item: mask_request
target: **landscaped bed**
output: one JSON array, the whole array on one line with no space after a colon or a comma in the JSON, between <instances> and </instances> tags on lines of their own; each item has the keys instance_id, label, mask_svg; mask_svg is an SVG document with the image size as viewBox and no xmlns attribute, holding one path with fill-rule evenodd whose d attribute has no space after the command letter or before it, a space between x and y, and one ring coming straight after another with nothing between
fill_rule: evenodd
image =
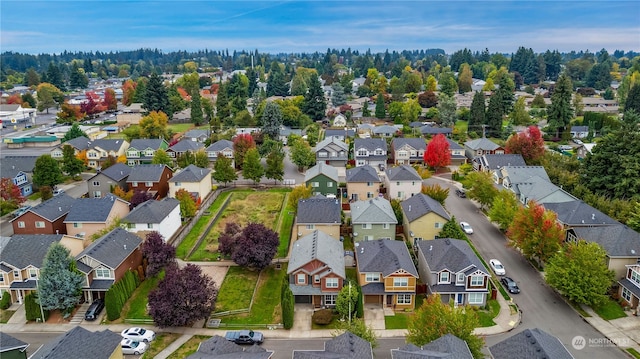
<instances>
[{"instance_id":1,"label":"landscaped bed","mask_svg":"<svg viewBox=\"0 0 640 359\"><path fill-rule=\"evenodd\" d=\"M480 327L491 327L497 324L492 320L499 314L500 308L500 304L495 300L489 300L487 304L488 304L489 310L482 309L477 311L478 317L480 323Z\"/></svg>"}]
</instances>

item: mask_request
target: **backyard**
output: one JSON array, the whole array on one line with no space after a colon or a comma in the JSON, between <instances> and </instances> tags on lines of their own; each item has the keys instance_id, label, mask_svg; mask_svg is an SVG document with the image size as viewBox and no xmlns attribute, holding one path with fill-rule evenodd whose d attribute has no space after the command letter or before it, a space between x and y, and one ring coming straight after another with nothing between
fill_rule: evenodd
<instances>
[{"instance_id":1,"label":"backyard","mask_svg":"<svg viewBox=\"0 0 640 359\"><path fill-rule=\"evenodd\" d=\"M219 293L216 302L215 313L237 310L246 309L250 307L251 301L259 276L259 272L255 271L251 271L245 268L237 266L232 266L229 269L220 287Z\"/></svg>"}]
</instances>

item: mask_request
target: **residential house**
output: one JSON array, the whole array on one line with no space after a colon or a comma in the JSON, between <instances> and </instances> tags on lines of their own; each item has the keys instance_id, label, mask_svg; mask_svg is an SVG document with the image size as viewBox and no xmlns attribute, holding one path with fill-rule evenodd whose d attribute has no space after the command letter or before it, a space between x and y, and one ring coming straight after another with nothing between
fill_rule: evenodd
<instances>
[{"instance_id":1,"label":"residential house","mask_svg":"<svg viewBox=\"0 0 640 359\"><path fill-rule=\"evenodd\" d=\"M314 166L307 170L304 177L305 185L312 187L312 195L325 195L323 196L331 195L335 198L338 193L338 180L339 182L338 171L336 168L321 161Z\"/></svg>"},{"instance_id":2,"label":"residential house","mask_svg":"<svg viewBox=\"0 0 640 359\"><path fill-rule=\"evenodd\" d=\"M538 328L527 329L495 344L488 348L493 359L526 359L537 358L560 359L575 359L572 355L566 348L559 339L544 331Z\"/></svg>"},{"instance_id":3,"label":"residential house","mask_svg":"<svg viewBox=\"0 0 640 359\"><path fill-rule=\"evenodd\" d=\"M389 125L384 125L380 126L377 126L373 128L373 135L378 137L387 138L392 138L399 131L397 127Z\"/></svg>"},{"instance_id":4,"label":"residential house","mask_svg":"<svg viewBox=\"0 0 640 359\"><path fill-rule=\"evenodd\" d=\"M582 139L588 137L589 131L589 126L571 126L570 131L571 138L578 139Z\"/></svg>"},{"instance_id":5,"label":"residential house","mask_svg":"<svg viewBox=\"0 0 640 359\"><path fill-rule=\"evenodd\" d=\"M463 359L473 359L470 349L465 341L449 333L420 347L416 346L412 344L408 344L401 348L391 350L391 359L431 359L440 358Z\"/></svg>"},{"instance_id":6,"label":"residential house","mask_svg":"<svg viewBox=\"0 0 640 359\"><path fill-rule=\"evenodd\" d=\"M182 156L188 152L192 154L200 150L204 150L205 147L203 142L194 141L185 138L174 144L168 148L166 152L171 158L176 159Z\"/></svg>"},{"instance_id":7,"label":"residential house","mask_svg":"<svg viewBox=\"0 0 640 359\"><path fill-rule=\"evenodd\" d=\"M418 268L421 280L427 284L427 290L429 294L439 293L443 302L452 302L456 305L463 305L484 306L489 292L490 273L467 242L463 240L446 238L439 238L429 241L417 241Z\"/></svg>"},{"instance_id":8,"label":"residential house","mask_svg":"<svg viewBox=\"0 0 640 359\"><path fill-rule=\"evenodd\" d=\"M124 192L128 191L128 186L127 179L133 167L131 167L121 163L117 163L97 173L89 179L87 180L89 197L94 198L99 198L105 196L113 191L117 187L121 188Z\"/></svg>"},{"instance_id":9,"label":"residential house","mask_svg":"<svg viewBox=\"0 0 640 359\"><path fill-rule=\"evenodd\" d=\"M187 131L184 135L184 139L186 139L192 141L203 143L209 138L210 134L210 133L209 129L192 129Z\"/></svg>"},{"instance_id":10,"label":"residential house","mask_svg":"<svg viewBox=\"0 0 640 359\"><path fill-rule=\"evenodd\" d=\"M83 273L85 277L82 289L85 300L91 302L96 299L100 298L104 299L105 293L113 284L119 280L130 270L137 271L138 267L142 264L142 250L141 252L142 239L133 233L129 232L123 228L117 227L105 235L97 239L76 256L77 266L78 270Z\"/></svg>"},{"instance_id":11,"label":"residential house","mask_svg":"<svg viewBox=\"0 0 640 359\"><path fill-rule=\"evenodd\" d=\"M233 142L228 140L223 139L215 142L206 148L207 156L211 162L215 162L219 155L223 155L231 160L233 168L235 166L234 161L234 151Z\"/></svg>"},{"instance_id":12,"label":"residential house","mask_svg":"<svg viewBox=\"0 0 640 359\"><path fill-rule=\"evenodd\" d=\"M341 114L337 114L333 120L332 126L335 127L345 127L347 124L347 120L345 116Z\"/></svg>"},{"instance_id":13,"label":"residential house","mask_svg":"<svg viewBox=\"0 0 640 359\"><path fill-rule=\"evenodd\" d=\"M488 172L492 174L496 174L499 176L494 178L494 181L497 180L496 184L501 184L502 182L499 171L503 167L511 166L518 167L527 166L521 154L487 154L485 155L475 157L472 161L473 167L477 171Z\"/></svg>"},{"instance_id":14,"label":"residential house","mask_svg":"<svg viewBox=\"0 0 640 359\"><path fill-rule=\"evenodd\" d=\"M79 356L80 352L82 357L96 359L110 359L123 358L122 349L120 345L122 338L120 333L115 333L107 329L100 331L91 331L79 326L77 326L41 346L30 358L35 359L73 358Z\"/></svg>"},{"instance_id":15,"label":"residential house","mask_svg":"<svg viewBox=\"0 0 640 359\"><path fill-rule=\"evenodd\" d=\"M161 164L146 164L142 165L137 165L133 167L127 179L127 183L130 190L137 192L141 191L150 193L155 199L163 198L167 196L169 189L169 182L173 175L173 171L168 166Z\"/></svg>"},{"instance_id":16,"label":"residential house","mask_svg":"<svg viewBox=\"0 0 640 359\"><path fill-rule=\"evenodd\" d=\"M62 235L28 235L14 234L6 243L2 251L2 256L0 259L0 292L8 291L11 296L11 302L22 304L25 296L37 289L37 282L44 259L50 247L53 243L60 242Z\"/></svg>"},{"instance_id":17,"label":"residential house","mask_svg":"<svg viewBox=\"0 0 640 359\"><path fill-rule=\"evenodd\" d=\"M429 240L437 238L443 227L451 218L443 206L439 202L424 194L420 193L402 202L401 206L403 214L403 226L405 237L412 240L414 244L418 241L423 240Z\"/></svg>"},{"instance_id":18,"label":"residential house","mask_svg":"<svg viewBox=\"0 0 640 359\"><path fill-rule=\"evenodd\" d=\"M357 138L354 142L354 154L355 164L357 167L365 165L369 165L378 169L384 168L387 162L387 144L385 140L380 138Z\"/></svg>"},{"instance_id":19,"label":"residential house","mask_svg":"<svg viewBox=\"0 0 640 359\"><path fill-rule=\"evenodd\" d=\"M374 359L371 343L348 331L343 333L325 342L324 350L293 350L292 359Z\"/></svg>"},{"instance_id":20,"label":"residential house","mask_svg":"<svg viewBox=\"0 0 640 359\"><path fill-rule=\"evenodd\" d=\"M289 278L289 286L294 295L295 303L311 304L315 307L335 307L337 295L342 288L346 279L345 268L343 256L344 252L343 243L319 230L315 230L297 240L291 250L287 274Z\"/></svg>"},{"instance_id":21,"label":"residential house","mask_svg":"<svg viewBox=\"0 0 640 359\"><path fill-rule=\"evenodd\" d=\"M375 198L379 196L381 181L377 171L369 165L363 165L365 166L356 167L346 170L346 184L347 192L351 201L354 201Z\"/></svg>"},{"instance_id":22,"label":"residential house","mask_svg":"<svg viewBox=\"0 0 640 359\"><path fill-rule=\"evenodd\" d=\"M350 206L352 222L353 237L354 241L367 241L381 239L395 239L397 219L390 202L386 199L380 197L376 197L371 199L367 199L351 203Z\"/></svg>"},{"instance_id":23,"label":"residential house","mask_svg":"<svg viewBox=\"0 0 640 359\"><path fill-rule=\"evenodd\" d=\"M99 139L91 141L89 147L86 151L87 165L94 169L101 169L105 162L110 159L115 161L121 156L125 155L129 145L127 141L120 139Z\"/></svg>"},{"instance_id":24,"label":"residential house","mask_svg":"<svg viewBox=\"0 0 640 359\"><path fill-rule=\"evenodd\" d=\"M543 206L547 209L555 212L557 216L557 220L563 227L565 229L577 227L610 226L619 225L620 223L600 211L580 200L574 200L576 201L571 201L555 203L544 203Z\"/></svg>"},{"instance_id":25,"label":"residential house","mask_svg":"<svg viewBox=\"0 0 640 359\"><path fill-rule=\"evenodd\" d=\"M76 199L64 193L53 197L33 207L21 215L11 220L14 234L66 234L66 227L64 221L72 206Z\"/></svg>"},{"instance_id":26,"label":"residential house","mask_svg":"<svg viewBox=\"0 0 640 359\"><path fill-rule=\"evenodd\" d=\"M387 169L385 180L385 186L387 190L387 195L389 199L393 199L404 200L417 194L421 193L422 187L422 179L421 177L414 168L408 165L402 165Z\"/></svg>"},{"instance_id":27,"label":"residential house","mask_svg":"<svg viewBox=\"0 0 640 359\"><path fill-rule=\"evenodd\" d=\"M601 113L618 114L620 107L616 99L611 100L607 100L601 97L591 97L585 96L582 100L584 107L584 112L594 112Z\"/></svg>"},{"instance_id":28,"label":"residential house","mask_svg":"<svg viewBox=\"0 0 640 359\"><path fill-rule=\"evenodd\" d=\"M464 143L465 153L466 156L469 160L473 160L473 158L487 154L504 154L504 148L484 137L482 138L471 140Z\"/></svg>"},{"instance_id":29,"label":"residential house","mask_svg":"<svg viewBox=\"0 0 640 359\"><path fill-rule=\"evenodd\" d=\"M129 232L136 233L143 238L148 232L157 231L163 236L166 242L177 232L181 225L180 202L174 198L166 198L160 201L152 200L144 202L133 209L122 221Z\"/></svg>"},{"instance_id":30,"label":"residential house","mask_svg":"<svg viewBox=\"0 0 640 359\"><path fill-rule=\"evenodd\" d=\"M169 146L167 142L163 139L135 139L131 141L129 148L126 150L127 165L132 166L143 164L150 164L157 150L167 150Z\"/></svg>"},{"instance_id":31,"label":"residential house","mask_svg":"<svg viewBox=\"0 0 640 359\"><path fill-rule=\"evenodd\" d=\"M577 198L550 182L549 178L545 170L542 166L506 166L494 172L494 181L502 180L502 187L506 188L514 193L516 197L522 204L527 205L530 201L534 201L539 204L555 203L575 201Z\"/></svg>"},{"instance_id":32,"label":"residential house","mask_svg":"<svg viewBox=\"0 0 640 359\"><path fill-rule=\"evenodd\" d=\"M637 316L638 310L638 306L640 303L640 264L632 264L630 265L626 265L626 274L624 278L618 281L619 286L619 293L620 297L624 300L629 307L634 309L634 312Z\"/></svg>"},{"instance_id":33,"label":"residential house","mask_svg":"<svg viewBox=\"0 0 640 359\"><path fill-rule=\"evenodd\" d=\"M215 335L203 341L199 344L196 352L186 357L186 359L225 359L229 358L252 359L268 359L272 357L274 352L265 349L257 345L247 346L242 346L234 343L219 335Z\"/></svg>"},{"instance_id":34,"label":"residential house","mask_svg":"<svg viewBox=\"0 0 640 359\"><path fill-rule=\"evenodd\" d=\"M302 137L306 135L306 131L302 129L293 129L289 127L285 126L281 126L278 138L282 144L286 146L288 142L289 136L294 135Z\"/></svg>"},{"instance_id":35,"label":"residential house","mask_svg":"<svg viewBox=\"0 0 640 359\"><path fill-rule=\"evenodd\" d=\"M370 123L359 123L357 127L357 132L359 137L362 138L369 138L372 136L375 125Z\"/></svg>"},{"instance_id":36,"label":"residential house","mask_svg":"<svg viewBox=\"0 0 640 359\"><path fill-rule=\"evenodd\" d=\"M351 139L355 137L356 131L354 128L342 128L338 129L334 128L329 128L324 130L324 138L326 139L332 137L341 141L345 142L349 139Z\"/></svg>"},{"instance_id":37,"label":"residential house","mask_svg":"<svg viewBox=\"0 0 640 359\"><path fill-rule=\"evenodd\" d=\"M55 147L51 150L50 154L52 158L60 160L63 158L63 150L64 146L68 145L74 148L74 154L77 155L81 152L89 149L91 145L91 140L85 136L81 136L76 138L66 141Z\"/></svg>"},{"instance_id":38,"label":"residential house","mask_svg":"<svg viewBox=\"0 0 640 359\"><path fill-rule=\"evenodd\" d=\"M173 176L169 183L169 197L175 197L178 190L183 189L190 193L196 202L199 203L208 196L212 189L211 169L205 168L201 168L191 164Z\"/></svg>"},{"instance_id":39,"label":"residential house","mask_svg":"<svg viewBox=\"0 0 640 359\"><path fill-rule=\"evenodd\" d=\"M449 149L451 156L451 165L458 166L467 163L467 159L465 155L464 149L461 145L449 138L446 139L449 144Z\"/></svg>"},{"instance_id":40,"label":"residential house","mask_svg":"<svg viewBox=\"0 0 640 359\"><path fill-rule=\"evenodd\" d=\"M344 142L333 136L327 136L324 140L318 143L315 148L316 158L317 163L323 162L334 167L345 167L347 163L349 146Z\"/></svg>"},{"instance_id":41,"label":"residential house","mask_svg":"<svg viewBox=\"0 0 640 359\"><path fill-rule=\"evenodd\" d=\"M361 287L365 304L378 304L386 308L391 308L395 310L413 310L415 306L416 283L418 278L418 274L408 249L404 241L388 240L358 241L355 250L358 278L358 282Z\"/></svg>"},{"instance_id":42,"label":"residential house","mask_svg":"<svg viewBox=\"0 0 640 359\"><path fill-rule=\"evenodd\" d=\"M22 196L26 197L30 195L34 192L33 188L32 179L33 169L34 169L37 156L10 156L2 158L2 166L0 166L0 178L8 178L13 184L19 188Z\"/></svg>"},{"instance_id":43,"label":"residential house","mask_svg":"<svg viewBox=\"0 0 640 359\"><path fill-rule=\"evenodd\" d=\"M426 150L426 142L421 138L394 138L391 143L391 155L395 164L397 165L418 163L420 164L424 162L424 154Z\"/></svg>"},{"instance_id":44,"label":"residential house","mask_svg":"<svg viewBox=\"0 0 640 359\"><path fill-rule=\"evenodd\" d=\"M75 200L64 221L66 225L66 234L80 238L88 238L97 233L103 231L113 225L119 220L125 217L129 212L130 203L112 194L108 194L104 197L98 198L80 198Z\"/></svg>"},{"instance_id":45,"label":"residential house","mask_svg":"<svg viewBox=\"0 0 640 359\"><path fill-rule=\"evenodd\" d=\"M452 134L452 129L448 127L438 127L431 125L425 125L420 128L420 133L424 136L430 136L428 137L434 136L438 134L442 134L448 137Z\"/></svg>"},{"instance_id":46,"label":"residential house","mask_svg":"<svg viewBox=\"0 0 640 359\"><path fill-rule=\"evenodd\" d=\"M296 228L294 233L297 233L297 238L302 237L316 230L320 230L337 240L340 236L341 214L341 205L339 199L329 199L322 196L317 196L306 199L299 200L296 221Z\"/></svg>"},{"instance_id":47,"label":"residential house","mask_svg":"<svg viewBox=\"0 0 640 359\"><path fill-rule=\"evenodd\" d=\"M591 154L593 149L596 145L596 143L583 143L583 144L579 146L575 149L576 157L580 159L582 159L586 158L588 154Z\"/></svg>"},{"instance_id":48,"label":"residential house","mask_svg":"<svg viewBox=\"0 0 640 359\"><path fill-rule=\"evenodd\" d=\"M27 347L30 345L4 332L0 332L0 357L7 359L27 359Z\"/></svg>"}]
</instances>

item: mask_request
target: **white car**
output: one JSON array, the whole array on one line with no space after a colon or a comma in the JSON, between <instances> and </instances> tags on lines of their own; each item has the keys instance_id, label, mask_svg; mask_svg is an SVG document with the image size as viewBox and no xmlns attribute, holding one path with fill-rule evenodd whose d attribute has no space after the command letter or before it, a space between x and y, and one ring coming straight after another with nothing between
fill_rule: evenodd
<instances>
[{"instance_id":1,"label":"white car","mask_svg":"<svg viewBox=\"0 0 640 359\"><path fill-rule=\"evenodd\" d=\"M147 350L148 346L146 343L133 341L129 339L122 339L121 343L122 353L126 355L138 355L142 354Z\"/></svg>"},{"instance_id":2,"label":"white car","mask_svg":"<svg viewBox=\"0 0 640 359\"><path fill-rule=\"evenodd\" d=\"M506 271L504 267L500 261L496 259L490 259L489 263L496 275L502 276L506 274Z\"/></svg>"},{"instance_id":3,"label":"white car","mask_svg":"<svg viewBox=\"0 0 640 359\"><path fill-rule=\"evenodd\" d=\"M460 222L460 226L462 230L463 230L465 234L473 234L473 228L466 222Z\"/></svg>"},{"instance_id":4,"label":"white car","mask_svg":"<svg viewBox=\"0 0 640 359\"><path fill-rule=\"evenodd\" d=\"M126 329L121 332L121 336L126 339L129 339L133 341L147 343L155 339L155 334L153 331L138 327L134 327L132 328Z\"/></svg>"}]
</instances>

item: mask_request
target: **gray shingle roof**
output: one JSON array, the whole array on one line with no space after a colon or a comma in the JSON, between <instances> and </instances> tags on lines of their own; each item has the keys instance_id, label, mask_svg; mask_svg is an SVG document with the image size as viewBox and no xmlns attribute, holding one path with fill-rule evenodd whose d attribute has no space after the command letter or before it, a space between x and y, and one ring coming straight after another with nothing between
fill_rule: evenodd
<instances>
[{"instance_id":1,"label":"gray shingle roof","mask_svg":"<svg viewBox=\"0 0 640 359\"><path fill-rule=\"evenodd\" d=\"M399 129L394 126L387 125L383 125L381 126L377 126L373 128L373 133L378 134L394 134L399 131L397 130Z\"/></svg>"},{"instance_id":2,"label":"gray shingle roof","mask_svg":"<svg viewBox=\"0 0 640 359\"><path fill-rule=\"evenodd\" d=\"M108 152L112 151L116 152L120 150L123 145L125 141L121 139L99 139L92 141L92 142L90 146L92 148L99 148L104 150Z\"/></svg>"},{"instance_id":3,"label":"gray shingle roof","mask_svg":"<svg viewBox=\"0 0 640 359\"><path fill-rule=\"evenodd\" d=\"M543 166L528 166L504 166L502 171L508 177L511 184L524 183L529 183L539 178L544 180L550 183L550 180L546 171Z\"/></svg>"},{"instance_id":4,"label":"gray shingle roof","mask_svg":"<svg viewBox=\"0 0 640 359\"><path fill-rule=\"evenodd\" d=\"M380 183L381 181L376 170L372 166L368 165L363 165L365 166L356 167L346 170L346 183L364 183L369 182Z\"/></svg>"},{"instance_id":5,"label":"gray shingle roof","mask_svg":"<svg viewBox=\"0 0 640 359\"><path fill-rule=\"evenodd\" d=\"M184 137L189 138L195 138L203 136L208 137L209 135L209 130L203 129L194 129L187 131L184 135Z\"/></svg>"},{"instance_id":6,"label":"gray shingle roof","mask_svg":"<svg viewBox=\"0 0 640 359\"><path fill-rule=\"evenodd\" d=\"M380 224L388 223L389 224L397 224L397 219L390 203L388 200L377 196L376 198L358 201L351 203L350 207L352 220L352 224L361 224L365 223Z\"/></svg>"},{"instance_id":7,"label":"gray shingle roof","mask_svg":"<svg viewBox=\"0 0 640 359\"><path fill-rule=\"evenodd\" d=\"M127 179L127 183L136 182L156 182L160 181L163 172L165 168L169 168L165 165L161 164L142 164L133 167Z\"/></svg>"},{"instance_id":8,"label":"gray shingle roof","mask_svg":"<svg viewBox=\"0 0 640 359\"><path fill-rule=\"evenodd\" d=\"M35 162L38 157L36 156L9 156L2 159L2 164L0 167L0 178L8 178L12 179L17 176L19 172L32 173L35 166Z\"/></svg>"},{"instance_id":9,"label":"gray shingle roof","mask_svg":"<svg viewBox=\"0 0 640 359\"><path fill-rule=\"evenodd\" d=\"M571 229L575 233L577 237L583 239L588 242L596 242L612 257L640 257L640 234L625 225L620 224L619 225L592 227L575 227Z\"/></svg>"},{"instance_id":10,"label":"gray shingle roof","mask_svg":"<svg viewBox=\"0 0 640 359\"><path fill-rule=\"evenodd\" d=\"M82 198L76 199L63 223L106 223L115 203L118 201L129 204L129 203L110 193L101 198Z\"/></svg>"},{"instance_id":11,"label":"gray shingle roof","mask_svg":"<svg viewBox=\"0 0 640 359\"><path fill-rule=\"evenodd\" d=\"M91 144L91 140L89 138L82 136L75 138L62 143L59 147L62 148L66 145L70 145L75 148L79 150L84 150L89 149Z\"/></svg>"},{"instance_id":12,"label":"gray shingle roof","mask_svg":"<svg viewBox=\"0 0 640 359\"><path fill-rule=\"evenodd\" d=\"M588 226L611 225L619 224L620 223L595 208L580 200L572 201L556 203L545 203L544 208L554 211L557 215L559 221L570 226Z\"/></svg>"},{"instance_id":13,"label":"gray shingle roof","mask_svg":"<svg viewBox=\"0 0 640 359\"><path fill-rule=\"evenodd\" d=\"M430 126L427 125L420 128L421 133L424 134L449 134L453 133L451 128L443 127L445 128Z\"/></svg>"},{"instance_id":14,"label":"gray shingle roof","mask_svg":"<svg viewBox=\"0 0 640 359\"><path fill-rule=\"evenodd\" d=\"M315 149L316 152L321 149L332 143L338 146L346 151L348 151L349 146L344 142L338 139L333 136L326 136L325 139L320 142L316 144Z\"/></svg>"},{"instance_id":15,"label":"gray shingle roof","mask_svg":"<svg viewBox=\"0 0 640 359\"><path fill-rule=\"evenodd\" d=\"M382 149L383 151L387 151L387 144L384 139L376 138L356 138L354 142L354 150L357 154L358 149L364 148L371 152L375 151L377 149Z\"/></svg>"},{"instance_id":16,"label":"gray shingle roof","mask_svg":"<svg viewBox=\"0 0 640 359\"><path fill-rule=\"evenodd\" d=\"M2 261L16 268L23 269L30 265L40 268L48 250L53 243L60 241L63 235L13 235L2 251Z\"/></svg>"},{"instance_id":17,"label":"gray shingle roof","mask_svg":"<svg viewBox=\"0 0 640 359\"><path fill-rule=\"evenodd\" d=\"M83 358L102 359L108 359L119 346L122 339L121 335L107 329L103 331L92 332L77 325L76 327L45 344L35 353L29 358L34 359L61 359L78 358L80 353Z\"/></svg>"},{"instance_id":18,"label":"gray shingle roof","mask_svg":"<svg viewBox=\"0 0 640 359\"><path fill-rule=\"evenodd\" d=\"M450 220L450 216L441 204L425 194L420 193L413 196L400 203L405 217L407 217L408 221L412 222L428 213L433 212L437 214L448 221Z\"/></svg>"},{"instance_id":19,"label":"gray shingle roof","mask_svg":"<svg viewBox=\"0 0 640 359\"><path fill-rule=\"evenodd\" d=\"M325 264L333 272L344 279L345 278L344 253L344 248L342 242L333 238L321 231L317 230L299 239L293 244L290 255L290 259L287 273L290 274L306 264L316 259Z\"/></svg>"},{"instance_id":20,"label":"gray shingle roof","mask_svg":"<svg viewBox=\"0 0 640 359\"><path fill-rule=\"evenodd\" d=\"M204 148L204 144L202 142L194 141L190 139L183 139L168 148L171 150L175 152L184 152L188 151L195 152L199 150Z\"/></svg>"},{"instance_id":21,"label":"gray shingle roof","mask_svg":"<svg viewBox=\"0 0 640 359\"><path fill-rule=\"evenodd\" d=\"M446 238L437 238L437 239L425 241L418 241L418 249L422 252L431 271L438 272L447 269L453 273L457 273L462 271L466 271L471 267L489 274L488 270L484 266L467 242L463 240Z\"/></svg>"},{"instance_id":22,"label":"gray shingle roof","mask_svg":"<svg viewBox=\"0 0 640 359\"><path fill-rule=\"evenodd\" d=\"M316 165L310 168L306 171L304 180L306 182L311 180L317 176L322 174L336 182L339 180L337 168L327 164L323 162L318 162Z\"/></svg>"},{"instance_id":23,"label":"gray shingle roof","mask_svg":"<svg viewBox=\"0 0 640 359\"><path fill-rule=\"evenodd\" d=\"M165 141L162 139L133 139L130 144L130 149L137 149L135 150L143 151L147 149L151 149L156 150L160 149L162 145Z\"/></svg>"},{"instance_id":24,"label":"gray shingle roof","mask_svg":"<svg viewBox=\"0 0 640 359\"><path fill-rule=\"evenodd\" d=\"M350 332L346 332L324 343L326 348L322 351L318 350L293 350L293 359L373 359L373 351L370 343Z\"/></svg>"},{"instance_id":25,"label":"gray shingle roof","mask_svg":"<svg viewBox=\"0 0 640 359\"><path fill-rule=\"evenodd\" d=\"M268 359L273 355L273 351L268 351L256 345L250 346L245 348L232 342L221 336L216 335L200 343L198 350L194 353L186 357L188 359Z\"/></svg>"},{"instance_id":26,"label":"gray shingle roof","mask_svg":"<svg viewBox=\"0 0 640 359\"><path fill-rule=\"evenodd\" d=\"M198 183L208 175L212 171L207 168L201 168L191 164L179 172L171 178L171 182L193 182Z\"/></svg>"},{"instance_id":27,"label":"gray shingle roof","mask_svg":"<svg viewBox=\"0 0 640 359\"><path fill-rule=\"evenodd\" d=\"M485 167L491 170L495 170L504 167L509 166L527 166L521 154L486 154L480 157L480 161L483 167Z\"/></svg>"},{"instance_id":28,"label":"gray shingle roof","mask_svg":"<svg viewBox=\"0 0 640 359\"><path fill-rule=\"evenodd\" d=\"M37 205L30 209L29 211L34 213L45 219L52 222L61 217L67 214L70 210L76 199L69 196L65 193L58 195L53 197L48 200ZM12 221L18 218L23 217L21 216L13 219Z\"/></svg>"},{"instance_id":29,"label":"gray shingle roof","mask_svg":"<svg viewBox=\"0 0 640 359\"><path fill-rule=\"evenodd\" d=\"M160 223L180 204L177 199L168 197L160 201L149 200L136 207L122 220L127 223Z\"/></svg>"},{"instance_id":30,"label":"gray shingle roof","mask_svg":"<svg viewBox=\"0 0 640 359\"><path fill-rule=\"evenodd\" d=\"M489 350L494 359L540 359L544 358L551 359L572 359L574 358L557 338L538 328L527 329L504 340L490 347Z\"/></svg>"},{"instance_id":31,"label":"gray shingle roof","mask_svg":"<svg viewBox=\"0 0 640 359\"><path fill-rule=\"evenodd\" d=\"M407 145L417 150L425 150L426 148L426 143L424 139L420 138L394 138L391 143L392 147L396 150L400 149L402 146Z\"/></svg>"},{"instance_id":32,"label":"gray shingle roof","mask_svg":"<svg viewBox=\"0 0 640 359\"><path fill-rule=\"evenodd\" d=\"M355 135L355 130L353 129L347 129L346 131L343 129L326 129L325 132L325 139L336 136L349 137L354 137Z\"/></svg>"},{"instance_id":33,"label":"gray shingle roof","mask_svg":"<svg viewBox=\"0 0 640 359\"><path fill-rule=\"evenodd\" d=\"M414 168L408 165L400 165L400 166L388 168L386 172L387 178L391 181L421 181L422 179L421 177Z\"/></svg>"},{"instance_id":34,"label":"gray shingle roof","mask_svg":"<svg viewBox=\"0 0 640 359\"><path fill-rule=\"evenodd\" d=\"M514 186L516 193L524 196L529 200L533 200L541 204L564 202L572 202L577 200L577 198L550 182L537 176L530 179L532 182L524 183L519 183Z\"/></svg>"},{"instance_id":35,"label":"gray shingle roof","mask_svg":"<svg viewBox=\"0 0 640 359\"><path fill-rule=\"evenodd\" d=\"M386 240L375 240L371 241L359 241L355 251L359 273L372 272L381 272L385 277L401 269L402 269L418 278L418 273L404 241Z\"/></svg>"},{"instance_id":36,"label":"gray shingle roof","mask_svg":"<svg viewBox=\"0 0 640 359\"><path fill-rule=\"evenodd\" d=\"M30 345L4 332L0 332L0 353L15 350L24 350Z\"/></svg>"},{"instance_id":37,"label":"gray shingle roof","mask_svg":"<svg viewBox=\"0 0 640 359\"><path fill-rule=\"evenodd\" d=\"M80 259L86 256L94 259L113 269L116 269L142 242L141 238L134 234L129 232L122 228L118 227L113 230L92 243L79 254L75 258Z\"/></svg>"},{"instance_id":38,"label":"gray shingle roof","mask_svg":"<svg viewBox=\"0 0 640 359\"><path fill-rule=\"evenodd\" d=\"M463 147L461 145L449 138L447 138L447 142L449 143L449 148L450 150L459 149L463 149Z\"/></svg>"},{"instance_id":39,"label":"gray shingle roof","mask_svg":"<svg viewBox=\"0 0 640 359\"><path fill-rule=\"evenodd\" d=\"M341 224L341 206L338 199L329 199L319 196L306 199L302 199L298 201L297 223L302 224Z\"/></svg>"},{"instance_id":40,"label":"gray shingle roof","mask_svg":"<svg viewBox=\"0 0 640 359\"><path fill-rule=\"evenodd\" d=\"M483 138L476 139L469 141L465 142L465 147L467 147L473 150L479 150L479 149L487 151L492 151L498 149L500 146L488 139L483 137Z\"/></svg>"},{"instance_id":41,"label":"gray shingle roof","mask_svg":"<svg viewBox=\"0 0 640 359\"><path fill-rule=\"evenodd\" d=\"M118 182L127 177L130 173L132 169L131 167L126 165L122 163L117 163L101 171L100 173Z\"/></svg>"},{"instance_id":42,"label":"gray shingle roof","mask_svg":"<svg viewBox=\"0 0 640 359\"><path fill-rule=\"evenodd\" d=\"M426 344L420 348L410 343L399 349L395 349L391 351L392 359L434 359L438 358L457 359L472 359L473 357L467 344L465 341L451 334L445 334L445 335L431 342Z\"/></svg>"},{"instance_id":43,"label":"gray shingle roof","mask_svg":"<svg viewBox=\"0 0 640 359\"><path fill-rule=\"evenodd\" d=\"M213 143L208 147L206 149L207 152L219 152L224 150L228 148L228 149L233 150L233 142L228 140L220 140Z\"/></svg>"}]
</instances>

